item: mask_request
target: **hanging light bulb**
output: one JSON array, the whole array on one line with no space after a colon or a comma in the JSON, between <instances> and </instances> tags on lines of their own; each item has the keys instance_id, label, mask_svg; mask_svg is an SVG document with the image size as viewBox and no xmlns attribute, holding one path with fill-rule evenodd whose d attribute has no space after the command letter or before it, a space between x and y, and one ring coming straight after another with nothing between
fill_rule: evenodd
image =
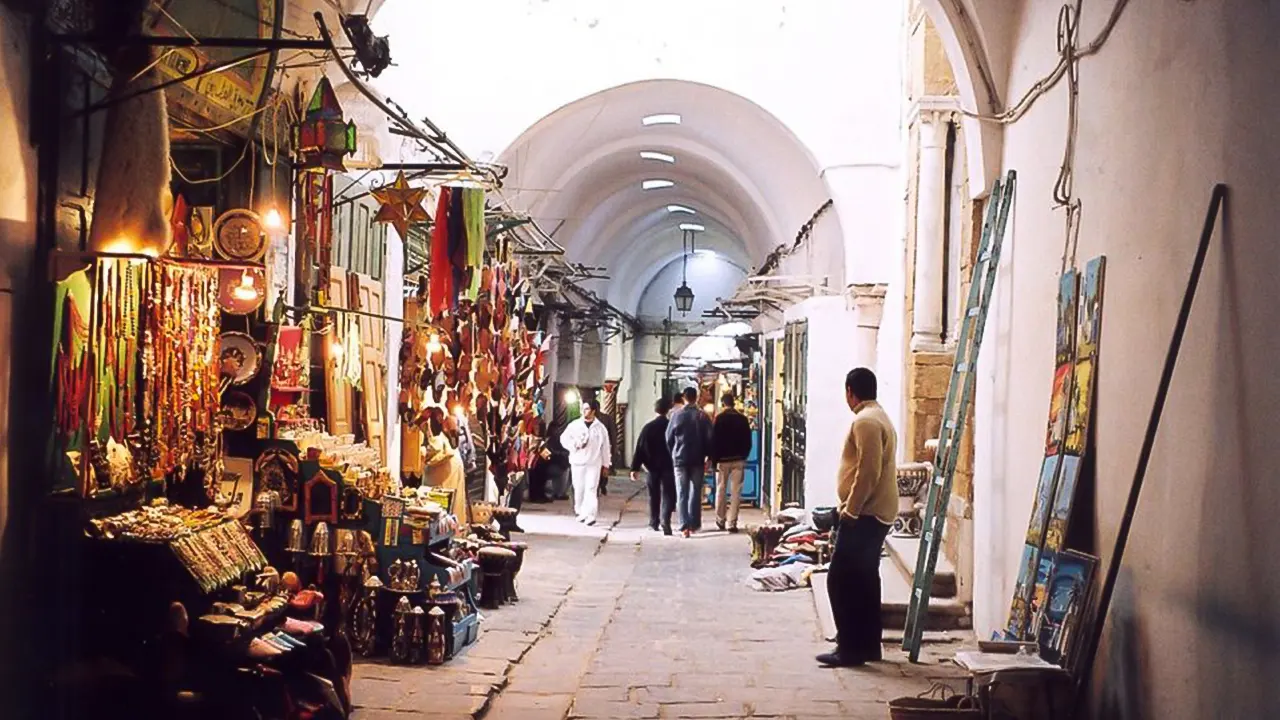
<instances>
[{"instance_id":1,"label":"hanging light bulb","mask_svg":"<svg viewBox=\"0 0 1280 720\"><path fill-rule=\"evenodd\" d=\"M334 360L340 360L344 354L345 350L344 345L336 338L330 342L330 353Z\"/></svg>"},{"instance_id":2,"label":"hanging light bulb","mask_svg":"<svg viewBox=\"0 0 1280 720\"><path fill-rule=\"evenodd\" d=\"M258 300L260 293L254 282L254 279L247 269L242 272L239 284L232 290L232 294L235 299L248 302Z\"/></svg>"},{"instance_id":3,"label":"hanging light bulb","mask_svg":"<svg viewBox=\"0 0 1280 720\"><path fill-rule=\"evenodd\" d=\"M466 412L461 404L455 404L453 407L453 412L455 416L460 423L464 423L466 420Z\"/></svg>"},{"instance_id":4,"label":"hanging light bulb","mask_svg":"<svg viewBox=\"0 0 1280 720\"><path fill-rule=\"evenodd\" d=\"M284 227L284 222L283 217L278 209L271 207L263 216L263 226L269 230L278 230Z\"/></svg>"},{"instance_id":5,"label":"hanging light bulb","mask_svg":"<svg viewBox=\"0 0 1280 720\"><path fill-rule=\"evenodd\" d=\"M579 399L578 393L574 390L567 390L564 394L564 399L567 405L575 405L578 403Z\"/></svg>"},{"instance_id":6,"label":"hanging light bulb","mask_svg":"<svg viewBox=\"0 0 1280 720\"><path fill-rule=\"evenodd\" d=\"M429 353L434 353L440 350L441 348L440 338L438 334L434 332L430 334L427 345L427 349Z\"/></svg>"}]
</instances>

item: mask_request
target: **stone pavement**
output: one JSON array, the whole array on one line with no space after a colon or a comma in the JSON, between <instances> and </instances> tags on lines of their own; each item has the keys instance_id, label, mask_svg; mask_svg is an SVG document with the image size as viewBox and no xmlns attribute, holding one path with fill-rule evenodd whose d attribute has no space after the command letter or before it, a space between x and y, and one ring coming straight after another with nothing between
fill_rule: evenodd
<instances>
[{"instance_id":1,"label":"stone pavement","mask_svg":"<svg viewBox=\"0 0 1280 720\"><path fill-rule=\"evenodd\" d=\"M612 494L602 499L601 525L588 529L575 522L566 503L527 507L520 517L530 548L520 577L520 603L486 613L479 641L445 666L434 668L358 663L352 689L356 720L483 717L487 719L826 717L886 718L889 698L922 693L938 678L955 678L956 671L935 661L912 666L895 647L886 646L886 661L857 669L822 669L812 657L830 647L822 641L809 590L765 594L747 588L749 541L746 536L710 531L690 539L662 536L647 529L647 498L641 485L619 478L610 482ZM714 528L714 517L704 513L704 525ZM959 691L962 683L953 679L947 683ZM758 512L744 520L758 522Z\"/></svg>"}]
</instances>

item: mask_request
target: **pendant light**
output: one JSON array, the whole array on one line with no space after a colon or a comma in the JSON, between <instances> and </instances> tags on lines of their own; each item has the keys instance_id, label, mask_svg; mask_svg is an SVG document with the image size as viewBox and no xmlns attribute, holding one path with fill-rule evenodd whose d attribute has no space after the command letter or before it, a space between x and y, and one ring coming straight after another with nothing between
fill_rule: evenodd
<instances>
[{"instance_id":1,"label":"pendant light","mask_svg":"<svg viewBox=\"0 0 1280 720\"><path fill-rule=\"evenodd\" d=\"M675 307L683 315L688 313L692 308L695 296L692 290L687 283L687 262L689 254L693 250L694 236L694 231L690 229L683 229L682 234L682 283L676 290L674 294Z\"/></svg>"}]
</instances>

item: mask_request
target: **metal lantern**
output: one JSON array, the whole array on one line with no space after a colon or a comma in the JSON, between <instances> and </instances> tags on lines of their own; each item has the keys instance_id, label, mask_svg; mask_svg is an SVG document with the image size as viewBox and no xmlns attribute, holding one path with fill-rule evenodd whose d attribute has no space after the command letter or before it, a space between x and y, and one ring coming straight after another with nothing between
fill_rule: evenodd
<instances>
[{"instance_id":1,"label":"metal lantern","mask_svg":"<svg viewBox=\"0 0 1280 720\"><path fill-rule=\"evenodd\" d=\"M290 552L299 553L305 552L304 527L302 520L298 519L294 519L290 525L286 545L286 550Z\"/></svg>"},{"instance_id":2,"label":"metal lantern","mask_svg":"<svg viewBox=\"0 0 1280 720\"><path fill-rule=\"evenodd\" d=\"M329 555L331 552L330 531L328 525L324 522L319 522L315 528L311 539L309 555L320 557Z\"/></svg>"},{"instance_id":3,"label":"metal lantern","mask_svg":"<svg viewBox=\"0 0 1280 720\"><path fill-rule=\"evenodd\" d=\"M356 128L353 122L344 121L342 111L328 78L321 78L307 108L302 121L296 128L295 145L300 157L300 170L317 170L346 171L343 158L356 152Z\"/></svg>"},{"instance_id":4,"label":"metal lantern","mask_svg":"<svg viewBox=\"0 0 1280 720\"><path fill-rule=\"evenodd\" d=\"M687 282L682 282L681 286L677 288L674 295L675 305L677 310L682 313L688 313L692 308L695 296L692 290L687 284Z\"/></svg>"}]
</instances>

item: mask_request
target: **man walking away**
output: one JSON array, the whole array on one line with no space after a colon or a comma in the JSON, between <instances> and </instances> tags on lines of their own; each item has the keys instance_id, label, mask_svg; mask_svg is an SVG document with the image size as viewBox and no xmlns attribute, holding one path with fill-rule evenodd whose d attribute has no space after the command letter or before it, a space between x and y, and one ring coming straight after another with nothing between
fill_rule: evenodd
<instances>
[{"instance_id":1,"label":"man walking away","mask_svg":"<svg viewBox=\"0 0 1280 720\"><path fill-rule=\"evenodd\" d=\"M885 411L877 402L877 379L871 370L860 366L849 372L845 382L847 403L855 415L844 446L837 485L840 512L832 558L829 566L828 589L837 635L836 650L816 657L825 666L855 666L881 659L881 585L879 571L881 549L896 514L898 500L896 481L896 433Z\"/></svg>"},{"instance_id":2,"label":"man walking away","mask_svg":"<svg viewBox=\"0 0 1280 720\"><path fill-rule=\"evenodd\" d=\"M677 498L682 534L686 539L701 528L701 490L705 474L707 457L710 447L712 426L707 416L697 405L697 389L690 387L683 391L684 407L672 414L666 433L666 444L670 452L674 468Z\"/></svg>"},{"instance_id":3,"label":"man walking away","mask_svg":"<svg viewBox=\"0 0 1280 720\"><path fill-rule=\"evenodd\" d=\"M676 502L676 489L671 455L666 444L666 431L669 424L668 415L672 404L665 398L661 398L654 403L656 416L643 427L638 437L633 457L631 479L637 480L637 474L643 467L647 472L647 480L650 510L650 528L656 532L660 528L665 535L672 535L671 518Z\"/></svg>"},{"instance_id":4,"label":"man walking away","mask_svg":"<svg viewBox=\"0 0 1280 720\"><path fill-rule=\"evenodd\" d=\"M748 419L735 408L736 398L732 392L725 392L721 398L722 410L714 422L710 458L712 464L716 469L716 501L717 527L724 531L727 521L729 533L736 533L744 479L746 459L750 454L752 446L752 433Z\"/></svg>"},{"instance_id":5,"label":"man walking away","mask_svg":"<svg viewBox=\"0 0 1280 720\"><path fill-rule=\"evenodd\" d=\"M562 442L568 450L574 494L574 508L578 521L594 526L598 509L598 485L603 471L609 469L611 462L610 440L604 425L596 416L600 406L596 400L589 400L584 407L583 416L568 425L561 437Z\"/></svg>"}]
</instances>

